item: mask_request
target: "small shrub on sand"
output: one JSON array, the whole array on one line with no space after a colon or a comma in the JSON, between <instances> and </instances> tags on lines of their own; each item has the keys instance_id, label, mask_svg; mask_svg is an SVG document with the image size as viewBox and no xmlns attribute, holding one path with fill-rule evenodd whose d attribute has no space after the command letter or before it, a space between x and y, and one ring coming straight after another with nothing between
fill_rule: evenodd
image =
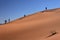
<instances>
[{"instance_id":1,"label":"small shrub on sand","mask_svg":"<svg viewBox=\"0 0 60 40\"><path fill-rule=\"evenodd\" d=\"M56 31L52 31L50 35L47 37L50 37L58 33Z\"/></svg>"}]
</instances>

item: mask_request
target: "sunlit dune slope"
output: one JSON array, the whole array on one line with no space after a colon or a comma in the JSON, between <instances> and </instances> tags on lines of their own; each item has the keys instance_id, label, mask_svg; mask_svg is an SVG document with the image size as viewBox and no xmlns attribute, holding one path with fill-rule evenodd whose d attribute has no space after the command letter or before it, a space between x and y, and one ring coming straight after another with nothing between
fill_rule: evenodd
<instances>
[{"instance_id":1,"label":"sunlit dune slope","mask_svg":"<svg viewBox=\"0 0 60 40\"><path fill-rule=\"evenodd\" d=\"M0 25L0 40L54 40L58 39L59 40L60 39L59 34L60 36L60 8L56 8L56 9L47 10L39 12L36 13L25 17L21 18L15 20L10 23L2 25ZM56 32L58 32L56 34L49 37L48 36L52 34L50 33L55 31Z\"/></svg>"}]
</instances>

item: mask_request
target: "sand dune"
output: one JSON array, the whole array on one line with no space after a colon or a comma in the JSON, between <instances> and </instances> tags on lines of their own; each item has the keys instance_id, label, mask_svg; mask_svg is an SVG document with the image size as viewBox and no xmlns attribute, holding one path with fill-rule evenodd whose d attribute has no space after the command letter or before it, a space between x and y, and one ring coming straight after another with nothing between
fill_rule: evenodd
<instances>
[{"instance_id":1,"label":"sand dune","mask_svg":"<svg viewBox=\"0 0 60 40\"><path fill-rule=\"evenodd\" d=\"M21 18L18 19L13 21L10 23L4 25L0 25L0 40L59 40L60 38L60 8L56 8L58 9L45 10L45 11L38 12L32 15L31 15ZM51 35L52 30L53 31L56 31L57 32L56 35L54 35L50 37L47 36Z\"/></svg>"}]
</instances>

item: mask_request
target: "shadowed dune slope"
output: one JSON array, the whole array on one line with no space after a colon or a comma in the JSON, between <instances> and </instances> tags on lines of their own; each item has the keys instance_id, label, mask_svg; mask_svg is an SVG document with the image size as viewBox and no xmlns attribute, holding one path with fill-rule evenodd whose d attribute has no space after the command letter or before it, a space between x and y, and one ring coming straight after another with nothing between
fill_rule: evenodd
<instances>
[{"instance_id":1,"label":"shadowed dune slope","mask_svg":"<svg viewBox=\"0 0 60 40\"><path fill-rule=\"evenodd\" d=\"M55 9L47 10L35 13L36 14L31 15L21 18L15 20L10 23L2 25L0 25L0 40L57 40L58 39L59 40L60 38L60 8ZM53 33L54 31L57 32L55 35L52 35L52 31ZM51 35L53 36L47 37L50 35Z\"/></svg>"}]
</instances>

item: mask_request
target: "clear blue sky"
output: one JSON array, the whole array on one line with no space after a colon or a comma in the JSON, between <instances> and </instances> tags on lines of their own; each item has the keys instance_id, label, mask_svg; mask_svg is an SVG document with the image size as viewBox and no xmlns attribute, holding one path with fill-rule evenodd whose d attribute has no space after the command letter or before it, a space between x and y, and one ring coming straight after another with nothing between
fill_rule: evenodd
<instances>
[{"instance_id":1,"label":"clear blue sky","mask_svg":"<svg viewBox=\"0 0 60 40\"><path fill-rule=\"evenodd\" d=\"M3 23L5 19L11 18L11 20L13 20L22 16L25 14L27 15L30 14L43 10L44 10L45 7L48 7L48 9L59 8L60 6L60 0L0 0L0 23Z\"/></svg>"}]
</instances>

